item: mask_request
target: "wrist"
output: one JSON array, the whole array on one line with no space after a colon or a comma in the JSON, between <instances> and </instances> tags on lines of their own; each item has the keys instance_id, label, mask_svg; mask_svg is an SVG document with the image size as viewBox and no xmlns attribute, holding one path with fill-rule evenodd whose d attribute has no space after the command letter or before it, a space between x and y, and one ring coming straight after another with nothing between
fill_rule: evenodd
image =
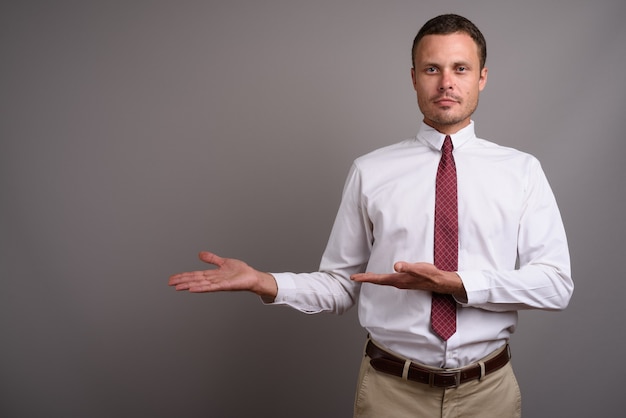
<instances>
[{"instance_id":1,"label":"wrist","mask_svg":"<svg viewBox=\"0 0 626 418\"><path fill-rule=\"evenodd\" d=\"M278 287L274 276L269 273L262 272L256 271L257 279L257 285L252 291L262 298L265 303L272 303L276 297L278 291Z\"/></svg>"},{"instance_id":2,"label":"wrist","mask_svg":"<svg viewBox=\"0 0 626 418\"><path fill-rule=\"evenodd\" d=\"M460 276L457 272L451 272L454 276L456 284L455 286L455 290L451 293L452 295L458 302L463 303L467 303L468 299L467 297L467 293L462 280Z\"/></svg>"}]
</instances>

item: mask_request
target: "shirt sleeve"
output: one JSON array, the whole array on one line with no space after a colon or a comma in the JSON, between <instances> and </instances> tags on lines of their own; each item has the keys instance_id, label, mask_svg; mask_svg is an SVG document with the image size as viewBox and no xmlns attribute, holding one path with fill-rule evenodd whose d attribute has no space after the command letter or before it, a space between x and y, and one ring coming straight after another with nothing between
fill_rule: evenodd
<instances>
[{"instance_id":1,"label":"shirt sleeve","mask_svg":"<svg viewBox=\"0 0 626 418\"><path fill-rule=\"evenodd\" d=\"M569 249L561 216L553 193L538 161L534 160L529 176L528 185L519 223L518 242L518 267L511 271L486 270L458 272L464 283L468 300L463 305L470 306L492 311L504 311L528 309L561 310L568 305L574 287L571 275Z\"/></svg>"},{"instance_id":2,"label":"shirt sleeve","mask_svg":"<svg viewBox=\"0 0 626 418\"><path fill-rule=\"evenodd\" d=\"M357 168L354 164L351 168L343 190L342 199L326 249L322 257L319 271L311 273L272 273L278 285L278 293L273 304L286 305L306 313L330 312L340 314L351 308L357 301L361 284L351 281L350 275L364 271L369 258L371 246L371 228L361 205L361 178Z\"/></svg>"}]
</instances>

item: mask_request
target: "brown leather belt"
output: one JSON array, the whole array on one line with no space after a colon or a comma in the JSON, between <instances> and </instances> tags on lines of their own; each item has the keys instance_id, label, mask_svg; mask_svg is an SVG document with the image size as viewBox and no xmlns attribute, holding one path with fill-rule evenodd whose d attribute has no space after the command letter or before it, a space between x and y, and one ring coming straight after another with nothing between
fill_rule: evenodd
<instances>
[{"instance_id":1,"label":"brown leather belt","mask_svg":"<svg viewBox=\"0 0 626 418\"><path fill-rule=\"evenodd\" d=\"M489 374L505 366L510 360L510 350L508 345L499 353L494 357L483 362L479 362L469 366L458 369L450 369L432 370L420 366L412 362L407 365L407 361L391 354L383 350L377 346L370 340L367 344L366 349L366 353L370 358L370 363L375 370L414 381L429 385L433 387L446 388L457 387L461 384L473 380L480 379Z\"/></svg>"}]
</instances>

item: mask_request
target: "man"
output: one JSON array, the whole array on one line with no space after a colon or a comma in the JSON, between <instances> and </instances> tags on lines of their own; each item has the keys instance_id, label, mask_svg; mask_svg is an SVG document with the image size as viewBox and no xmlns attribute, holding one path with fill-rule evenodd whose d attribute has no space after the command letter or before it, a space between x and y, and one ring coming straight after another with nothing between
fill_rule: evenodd
<instances>
[{"instance_id":1,"label":"man","mask_svg":"<svg viewBox=\"0 0 626 418\"><path fill-rule=\"evenodd\" d=\"M358 303L360 322L369 335L360 374L355 406L356 417L449 417L516 417L521 415L521 397L509 360L508 340L517 325L517 311L523 309L563 310L567 305L573 291L567 242L556 201L538 161L533 156L477 138L471 118L487 80L486 47L483 36L471 21L456 15L442 15L428 21L419 31L413 43L411 77L424 120L416 137L378 150L356 159L349 173L338 214L318 272L305 274L259 272L239 260L227 259L205 251L199 255L203 261L215 265L218 269L173 275L169 283L178 290L205 292L228 290L249 290L261 296L266 303L286 304L304 312L315 313L323 311L341 313Z\"/></svg>"}]
</instances>

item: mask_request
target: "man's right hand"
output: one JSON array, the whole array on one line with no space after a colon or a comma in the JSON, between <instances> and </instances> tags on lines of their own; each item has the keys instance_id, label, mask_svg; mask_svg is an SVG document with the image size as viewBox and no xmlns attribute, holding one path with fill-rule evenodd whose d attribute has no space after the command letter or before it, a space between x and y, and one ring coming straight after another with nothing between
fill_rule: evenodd
<instances>
[{"instance_id":1,"label":"man's right hand","mask_svg":"<svg viewBox=\"0 0 626 418\"><path fill-rule=\"evenodd\" d=\"M276 296L278 288L275 279L271 274L258 271L249 266L244 262L239 260L219 257L215 254L203 251L198 255L201 260L218 268L213 269L175 274L169 278L169 286L174 286L177 291L186 290L193 293L227 291L250 291L262 297L265 302L272 302Z\"/></svg>"}]
</instances>

